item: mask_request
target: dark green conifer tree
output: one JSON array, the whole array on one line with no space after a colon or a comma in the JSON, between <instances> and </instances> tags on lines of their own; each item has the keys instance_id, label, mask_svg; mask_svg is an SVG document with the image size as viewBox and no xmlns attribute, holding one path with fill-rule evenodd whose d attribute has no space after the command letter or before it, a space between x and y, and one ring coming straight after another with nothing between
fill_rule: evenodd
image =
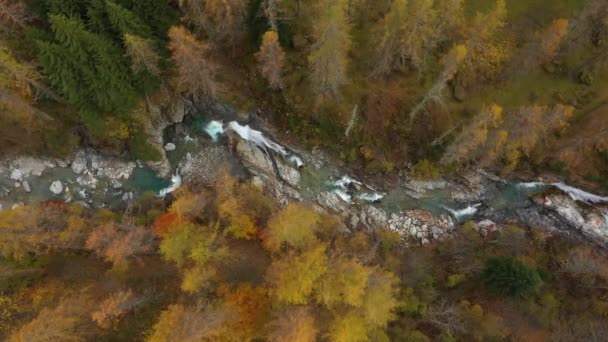
<instances>
[{"instance_id":1,"label":"dark green conifer tree","mask_svg":"<svg viewBox=\"0 0 608 342\"><path fill-rule=\"evenodd\" d=\"M111 1L106 1L106 8L109 20L112 26L121 36L127 33L135 34L147 38L151 36L151 30L139 17L129 10L122 6Z\"/></svg>"},{"instance_id":2,"label":"dark green conifer tree","mask_svg":"<svg viewBox=\"0 0 608 342\"><path fill-rule=\"evenodd\" d=\"M52 42L37 41L42 66L51 84L62 93L68 102L79 106L84 110L99 113L123 114L129 111L135 103L136 92L132 84L133 77L121 49L111 41L100 35L87 31L84 25L80 20L66 17L62 15L50 15L49 20L55 38Z\"/></svg>"}]
</instances>

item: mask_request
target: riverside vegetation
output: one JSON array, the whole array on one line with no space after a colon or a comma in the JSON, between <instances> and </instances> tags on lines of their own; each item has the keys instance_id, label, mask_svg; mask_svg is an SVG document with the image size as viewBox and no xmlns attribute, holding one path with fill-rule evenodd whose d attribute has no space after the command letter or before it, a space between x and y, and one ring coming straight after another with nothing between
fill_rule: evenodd
<instances>
[{"instance_id":1,"label":"riverside vegetation","mask_svg":"<svg viewBox=\"0 0 608 342\"><path fill-rule=\"evenodd\" d=\"M114 157L144 161L158 170L166 159L161 130L204 104L223 102L257 114L284 142L327 151L345 166L373 179L392 179L404 173L421 180L460 176L472 168L484 168L506 177L564 179L603 193L608 185L608 133L607 74L608 2L601 0L390 0L220 0L0 0L0 156L38 155L66 160L84 145ZM384 226L356 229L337 214L306 201L278 200L247 177L236 177L227 165L204 185L187 183L165 199L148 192L122 209L93 208L57 199L0 210L0 338L12 341L499 341L605 341L608 334L608 262L602 249L531 224L521 228L508 219L489 229L480 222L461 222L448 238L418 247ZM586 219L560 213L572 222Z\"/></svg>"}]
</instances>

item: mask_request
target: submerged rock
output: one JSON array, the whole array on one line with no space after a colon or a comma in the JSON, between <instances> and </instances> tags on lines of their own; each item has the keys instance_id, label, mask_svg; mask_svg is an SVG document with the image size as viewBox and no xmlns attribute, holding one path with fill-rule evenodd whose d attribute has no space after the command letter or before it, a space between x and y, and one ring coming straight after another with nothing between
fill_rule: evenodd
<instances>
[{"instance_id":1,"label":"submerged rock","mask_svg":"<svg viewBox=\"0 0 608 342\"><path fill-rule=\"evenodd\" d=\"M134 194L131 192L127 192L122 195L122 201L126 202L131 201L134 199Z\"/></svg>"},{"instance_id":2,"label":"submerged rock","mask_svg":"<svg viewBox=\"0 0 608 342\"><path fill-rule=\"evenodd\" d=\"M11 172L10 177L11 180L20 181L23 177L23 172L19 169L15 169Z\"/></svg>"},{"instance_id":3,"label":"submerged rock","mask_svg":"<svg viewBox=\"0 0 608 342\"><path fill-rule=\"evenodd\" d=\"M80 185L87 188L92 189L96 189L98 181L94 176L89 173L77 177L76 182Z\"/></svg>"},{"instance_id":4,"label":"submerged rock","mask_svg":"<svg viewBox=\"0 0 608 342\"><path fill-rule=\"evenodd\" d=\"M53 194L58 195L62 193L64 189L63 184L61 181L57 180L55 181L53 181L50 186L49 189Z\"/></svg>"},{"instance_id":5,"label":"submerged rock","mask_svg":"<svg viewBox=\"0 0 608 342\"><path fill-rule=\"evenodd\" d=\"M131 161L128 161L116 158L108 158L99 160L99 166L97 170L97 177L106 177L112 180L129 179L132 173L136 166L135 162Z\"/></svg>"},{"instance_id":6,"label":"submerged rock","mask_svg":"<svg viewBox=\"0 0 608 342\"><path fill-rule=\"evenodd\" d=\"M23 178L31 176L41 176L44 171L48 168L53 168L57 166L52 160L44 158L36 158L27 156L23 156L18 158L11 162L14 169L18 169L21 173Z\"/></svg>"},{"instance_id":7,"label":"submerged rock","mask_svg":"<svg viewBox=\"0 0 608 342\"><path fill-rule=\"evenodd\" d=\"M29 193L31 192L31 188L29 183L28 181L24 181L21 183L25 192Z\"/></svg>"},{"instance_id":8,"label":"submerged rock","mask_svg":"<svg viewBox=\"0 0 608 342\"><path fill-rule=\"evenodd\" d=\"M166 143L164 147L165 151L175 151L176 149L176 145L173 143Z\"/></svg>"}]
</instances>

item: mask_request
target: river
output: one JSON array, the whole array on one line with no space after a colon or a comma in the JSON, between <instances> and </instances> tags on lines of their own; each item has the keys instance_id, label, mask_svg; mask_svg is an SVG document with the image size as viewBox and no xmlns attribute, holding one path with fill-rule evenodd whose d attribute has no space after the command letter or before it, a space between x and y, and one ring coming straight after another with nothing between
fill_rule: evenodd
<instances>
[{"instance_id":1,"label":"river","mask_svg":"<svg viewBox=\"0 0 608 342\"><path fill-rule=\"evenodd\" d=\"M346 206L357 206L372 205L390 214L421 208L437 216L447 215L456 223L474 217L479 211L509 212L530 205L530 197L545 192L551 188L566 194L574 201L597 207L608 223L608 211L605 207L608 199L562 183L519 182L494 178L492 182L485 182L482 195L469 197L454 194L454 184L442 180L431 182L403 182L397 186L369 185L362 179L357 179L338 167L312 161L310 154L298 152L277 142L256 125L255 120L240 124L235 114L199 113L187 116L183 122L169 127L164 132L167 157L173 169L173 175L168 178L160 178L142 162L103 156L89 149L80 151L80 161L70 160L37 159L26 157L4 161L0 167L0 203L5 208L23 204L33 204L52 199L85 204L92 207L104 207L119 208L147 193L162 197L175 190L183 182L180 167L204 146L228 144L225 132L230 131L269 154L275 155L291 167L298 176L292 185L300 194L303 199L315 200L320 192L335 194ZM59 192L51 186L59 181L62 188ZM238 164L238 159L230 161Z\"/></svg>"}]
</instances>

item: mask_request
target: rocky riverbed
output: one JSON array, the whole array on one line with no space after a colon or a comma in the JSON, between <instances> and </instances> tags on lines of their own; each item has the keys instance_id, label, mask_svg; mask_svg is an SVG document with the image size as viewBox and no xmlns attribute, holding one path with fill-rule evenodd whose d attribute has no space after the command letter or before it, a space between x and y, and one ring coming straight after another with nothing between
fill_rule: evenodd
<instances>
[{"instance_id":1,"label":"rocky riverbed","mask_svg":"<svg viewBox=\"0 0 608 342\"><path fill-rule=\"evenodd\" d=\"M469 170L457 177L424 182L411 180L404 171L397 183L386 184L360 176L354 177L337 167L334 162L320 151L308 152L285 146L268 136L263 129L254 129L241 120L237 122L238 115L222 106L205 107L205 116L196 125L191 117L187 123L162 124L154 134L155 144L163 149L163 160L155 166L122 158L104 156L91 149L81 149L71 158L64 160L26 156L0 161L0 202L6 210L17 205L55 199L97 207L110 206L119 207L151 190L161 197L182 184L194 187L210 185L221 164L228 163L234 173L250 181L285 205L291 201L307 200L321 210L340 215L351 229L373 229L379 227L395 231L409 243L425 245L452 235L459 224L471 219L482 236L507 224L534 226L583 237L603 247L608 246L608 199L563 184L523 183L503 180L482 170ZM180 123L184 118L183 114L178 117Z\"/></svg>"}]
</instances>

